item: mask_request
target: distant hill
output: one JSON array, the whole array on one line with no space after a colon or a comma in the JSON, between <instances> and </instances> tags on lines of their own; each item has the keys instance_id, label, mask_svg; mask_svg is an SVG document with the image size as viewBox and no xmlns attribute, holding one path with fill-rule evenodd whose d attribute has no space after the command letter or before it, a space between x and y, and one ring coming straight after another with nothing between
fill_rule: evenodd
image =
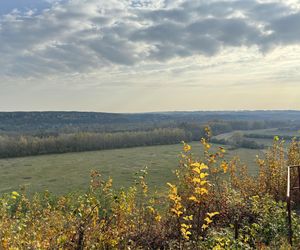
<instances>
[{"instance_id":1,"label":"distant hill","mask_svg":"<svg viewBox=\"0 0 300 250\"><path fill-rule=\"evenodd\" d=\"M300 121L300 111L219 111L169 112L139 113L114 113L92 112L66 112L56 111L54 112L0 112L0 133L10 133L19 132L28 133L41 131L50 133L71 131L72 132L85 130L100 131L112 131L135 130L141 127L145 128L150 127L162 127L166 124L186 122L199 122L204 123L210 121L216 121L220 120L229 121L247 121L251 120L256 121L264 120L285 121Z\"/></svg>"}]
</instances>

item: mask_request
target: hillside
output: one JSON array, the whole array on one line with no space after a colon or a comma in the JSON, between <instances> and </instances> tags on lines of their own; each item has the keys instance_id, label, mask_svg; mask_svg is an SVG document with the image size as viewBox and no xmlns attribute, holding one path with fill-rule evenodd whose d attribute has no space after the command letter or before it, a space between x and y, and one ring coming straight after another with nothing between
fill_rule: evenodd
<instances>
[{"instance_id":1,"label":"hillside","mask_svg":"<svg viewBox=\"0 0 300 250\"><path fill-rule=\"evenodd\" d=\"M129 130L141 128L143 126L148 127L163 126L167 124L185 122L199 122L203 123L216 120L225 121L285 121L289 121L295 123L300 121L300 111L197 111L193 112L171 112L149 113L135 113L131 114L119 113L76 112L0 112L0 133L29 133L48 132L57 133L67 131L84 131L88 130L107 131Z\"/></svg>"}]
</instances>

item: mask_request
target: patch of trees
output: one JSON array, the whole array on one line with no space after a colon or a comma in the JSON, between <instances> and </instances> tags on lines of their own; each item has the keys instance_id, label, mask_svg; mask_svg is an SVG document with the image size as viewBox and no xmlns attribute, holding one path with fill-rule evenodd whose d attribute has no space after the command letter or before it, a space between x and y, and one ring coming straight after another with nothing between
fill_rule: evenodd
<instances>
[{"instance_id":1,"label":"patch of trees","mask_svg":"<svg viewBox=\"0 0 300 250\"><path fill-rule=\"evenodd\" d=\"M25 136L0 136L0 157L3 158L36 155L56 153L76 152L107 149L132 147L139 146L144 146L166 144L176 144L183 140L190 140L190 135L181 129L175 128L173 129L156 129L152 131L125 132L109 133L89 133L63 134L56 136L43 137Z\"/></svg>"},{"instance_id":2,"label":"patch of trees","mask_svg":"<svg viewBox=\"0 0 300 250\"><path fill-rule=\"evenodd\" d=\"M234 148L242 148L259 149L263 149L265 146L262 144L257 143L256 141L245 139L243 135L240 133L235 133L231 136L230 140L231 144Z\"/></svg>"},{"instance_id":3,"label":"patch of trees","mask_svg":"<svg viewBox=\"0 0 300 250\"><path fill-rule=\"evenodd\" d=\"M251 138L270 139L272 139L277 135L267 134L259 134L251 133L249 134L244 134L244 137ZM291 135L280 135L279 137L285 140L291 140L298 137Z\"/></svg>"},{"instance_id":4,"label":"patch of trees","mask_svg":"<svg viewBox=\"0 0 300 250\"><path fill-rule=\"evenodd\" d=\"M212 137L211 142L225 145L229 145L233 148L241 148L258 149L264 149L265 147L265 145L257 143L257 142L253 140L245 139L243 134L239 133L235 133L228 139L221 139L213 138Z\"/></svg>"}]
</instances>

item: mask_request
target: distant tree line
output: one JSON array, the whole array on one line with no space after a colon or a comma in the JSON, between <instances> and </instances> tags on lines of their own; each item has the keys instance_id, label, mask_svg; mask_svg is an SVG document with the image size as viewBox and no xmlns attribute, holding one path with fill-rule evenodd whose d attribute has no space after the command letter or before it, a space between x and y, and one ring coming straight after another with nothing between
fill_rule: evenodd
<instances>
[{"instance_id":1,"label":"distant tree line","mask_svg":"<svg viewBox=\"0 0 300 250\"><path fill-rule=\"evenodd\" d=\"M176 128L172 129L156 129L152 131L125 132L109 133L96 133L84 132L73 134L63 134L56 136L43 137L25 136L0 136L0 157L3 158L36 155L56 153L76 152L107 149L132 147L139 146L144 146L166 144L174 144L178 143L182 140L190 140L190 137L184 130Z\"/></svg>"},{"instance_id":2,"label":"distant tree line","mask_svg":"<svg viewBox=\"0 0 300 250\"><path fill-rule=\"evenodd\" d=\"M209 125L214 135L239 130L246 130L268 128L278 126L281 122L269 121L221 121L215 120L207 123L191 122L161 122L128 124L122 126L119 124L110 125L100 126L87 124L85 128L77 128L70 126L71 129L65 131L58 128L56 132L52 132L41 130L34 131L29 134L26 133L22 134L22 130L12 131L15 133L0 133L0 158L14 157L36 155L56 153L76 152L107 149L154 145L171 144L179 143L181 141L193 141L198 140L205 135L204 128ZM236 142L236 147L260 148L261 146L252 141L243 139ZM228 144L228 141L214 141L218 143Z\"/></svg>"},{"instance_id":3,"label":"distant tree line","mask_svg":"<svg viewBox=\"0 0 300 250\"><path fill-rule=\"evenodd\" d=\"M40 136L44 135L55 136L65 133L92 132L102 133L103 132L118 132L131 131L152 130L157 128L178 127L179 124L202 124L213 123L215 134L226 131L251 129L254 127L258 129L268 127L283 127L284 125L289 127L299 125L300 121L300 112L294 112L282 111L278 112L268 111L247 111L233 112L229 111L211 112L172 112L150 113L124 114L108 113L86 112L0 112L0 134L17 135L33 135Z\"/></svg>"}]
</instances>

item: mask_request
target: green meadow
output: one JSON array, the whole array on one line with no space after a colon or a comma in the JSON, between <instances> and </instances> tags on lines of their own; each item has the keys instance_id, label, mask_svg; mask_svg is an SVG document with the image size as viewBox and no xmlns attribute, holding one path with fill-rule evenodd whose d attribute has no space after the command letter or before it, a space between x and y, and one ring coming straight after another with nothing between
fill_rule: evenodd
<instances>
[{"instance_id":1,"label":"green meadow","mask_svg":"<svg viewBox=\"0 0 300 250\"><path fill-rule=\"evenodd\" d=\"M149 187L153 190L163 190L166 186L166 182L174 180L173 170L178 166L179 156L182 149L181 143L175 145L171 145L140 147L75 153L58 154L28 157L4 159L0 159L0 174L1 178L0 187L0 193L10 192L24 186L26 191L29 195L39 191L48 190L55 194L63 194L72 191L83 191L87 189L90 181L90 172L97 169L102 174L103 178L112 177L115 187L127 187L133 184L135 179L135 173L146 167L148 168L148 181ZM245 164L249 165L251 173L255 174L257 170L255 162L255 157L257 154L262 155L262 151L249 149L237 149L235 150L228 150L225 158L228 159L234 156L238 155ZM198 142L191 142L195 156L202 156L202 145ZM212 150L218 146L219 145L213 145Z\"/></svg>"}]
</instances>

